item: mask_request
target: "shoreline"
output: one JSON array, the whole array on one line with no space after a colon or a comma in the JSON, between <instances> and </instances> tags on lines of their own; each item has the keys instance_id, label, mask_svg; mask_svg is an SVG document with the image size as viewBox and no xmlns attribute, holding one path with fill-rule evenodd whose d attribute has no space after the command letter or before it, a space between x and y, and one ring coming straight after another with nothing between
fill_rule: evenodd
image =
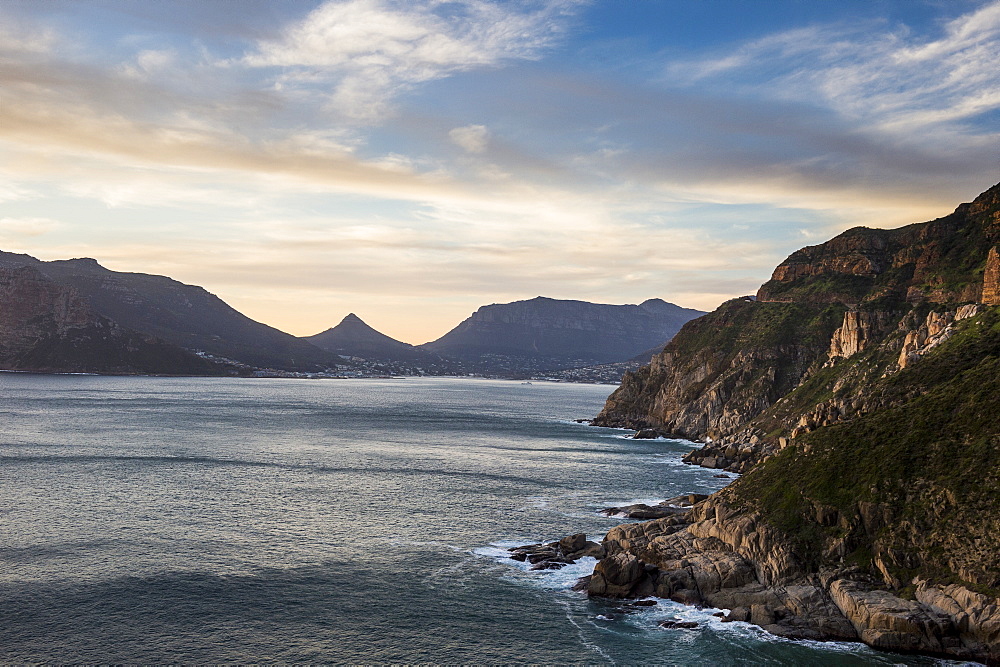
<instances>
[{"instance_id":1,"label":"shoreline","mask_svg":"<svg viewBox=\"0 0 1000 667\"><path fill-rule=\"evenodd\" d=\"M665 599L695 608L709 607L727 611L714 614L723 622L744 621L782 639L858 643L889 653L978 662L988 665L1000 665L1000 602L956 584L940 585L914 578L912 600L898 597L857 566L848 565L811 572L788 541L755 516L729 508L721 491L694 499L690 505L656 514L657 508L673 506L680 496L652 506L643 504L602 510L609 517L624 509L636 512L625 516L641 520L611 527L599 542L587 541L584 534L569 535L555 542L511 547L509 558L531 562L531 570L560 569L588 555L597 559L592 575L581 577L572 589L594 598L623 601L627 610L636 600ZM664 618L662 629L686 629L694 626Z\"/></svg>"}]
</instances>

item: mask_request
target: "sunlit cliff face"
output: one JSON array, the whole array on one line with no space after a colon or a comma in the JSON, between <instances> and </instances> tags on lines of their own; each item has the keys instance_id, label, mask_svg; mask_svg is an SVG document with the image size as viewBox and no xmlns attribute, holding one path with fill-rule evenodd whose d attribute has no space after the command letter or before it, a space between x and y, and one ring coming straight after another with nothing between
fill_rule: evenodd
<instances>
[{"instance_id":1,"label":"sunlit cliff face","mask_svg":"<svg viewBox=\"0 0 1000 667\"><path fill-rule=\"evenodd\" d=\"M160 273L205 286L251 316L297 334L317 333L354 311L379 330L412 343L431 341L481 305L537 296L633 304L654 296L701 310L754 290L789 251L856 225L887 227L941 216L995 182L996 115L1000 102L1000 2L963 2L931 7L910 2L813 4L778 2L750 9L742 3L647 2L624 6L549 0L520 3L352 1L246 5L235 13L224 3L161 2L125 6L83 2L7 3L0 7L0 249L52 259L93 255L111 269Z\"/></svg>"}]
</instances>

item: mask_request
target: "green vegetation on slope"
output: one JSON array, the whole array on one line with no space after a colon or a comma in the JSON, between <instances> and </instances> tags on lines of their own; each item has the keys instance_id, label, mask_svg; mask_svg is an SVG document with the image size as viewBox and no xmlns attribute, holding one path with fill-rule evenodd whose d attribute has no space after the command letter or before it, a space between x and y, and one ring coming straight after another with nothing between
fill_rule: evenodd
<instances>
[{"instance_id":1,"label":"green vegetation on slope","mask_svg":"<svg viewBox=\"0 0 1000 667\"><path fill-rule=\"evenodd\" d=\"M838 564L822 554L833 541L847 537L850 552L845 560L870 566L873 555L892 554L882 559L888 569L905 585L917 573L942 582L957 580L997 595L1000 591L1000 565L988 555L1000 552L1000 516L1000 420L995 410L1000 390L1000 308L994 308L964 324L956 336L908 368L876 383L871 390L879 391L888 406L850 422L821 428L797 439L794 445L758 466L727 491L740 504L758 510L768 522L787 533L815 565ZM817 506L835 508L842 519L836 526L821 526L816 520ZM871 504L885 520L873 523L863 517L863 504Z\"/></svg>"},{"instance_id":2,"label":"green vegetation on slope","mask_svg":"<svg viewBox=\"0 0 1000 667\"><path fill-rule=\"evenodd\" d=\"M846 306L838 304L755 302L744 299L734 299L723 304L715 311L686 324L666 348L681 355L688 355L707 349L717 353L732 353L753 348L774 347L783 345L826 346L833 331L841 323Z\"/></svg>"}]
</instances>

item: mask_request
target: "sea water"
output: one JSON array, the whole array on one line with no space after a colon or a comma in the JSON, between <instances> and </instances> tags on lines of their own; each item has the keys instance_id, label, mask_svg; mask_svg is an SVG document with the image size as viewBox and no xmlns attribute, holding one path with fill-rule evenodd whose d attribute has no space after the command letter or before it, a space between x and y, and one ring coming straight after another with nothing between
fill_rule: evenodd
<instances>
[{"instance_id":1,"label":"sea water","mask_svg":"<svg viewBox=\"0 0 1000 667\"><path fill-rule=\"evenodd\" d=\"M718 489L732 480L679 461L694 444L675 440L631 440L626 432L573 422L597 414L612 386L457 379L325 380L95 377L0 374L0 662L298 662L321 663L428 662L652 663L684 665L801 665L929 664L933 661L876 652L856 644L789 642L742 623L723 624L711 613L665 601L629 614L620 602L588 599L570 587L594 567L591 558L557 571L536 572L506 557L508 547L584 532L595 541L622 519L602 517L600 508ZM697 621L698 628L661 630L657 623L670 618Z\"/></svg>"}]
</instances>

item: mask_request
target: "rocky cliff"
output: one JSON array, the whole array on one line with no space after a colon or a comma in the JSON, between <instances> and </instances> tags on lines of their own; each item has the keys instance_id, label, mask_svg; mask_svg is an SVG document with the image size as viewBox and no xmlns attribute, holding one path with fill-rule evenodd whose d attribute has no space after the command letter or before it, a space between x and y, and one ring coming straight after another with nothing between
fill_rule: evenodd
<instances>
[{"instance_id":1,"label":"rocky cliff","mask_svg":"<svg viewBox=\"0 0 1000 667\"><path fill-rule=\"evenodd\" d=\"M226 369L168 343L128 329L94 312L87 301L73 288L54 282L33 268L24 266L16 268L0 268L0 367L10 370L53 372L135 373L216 375L225 373Z\"/></svg>"},{"instance_id":2,"label":"rocky cliff","mask_svg":"<svg viewBox=\"0 0 1000 667\"><path fill-rule=\"evenodd\" d=\"M650 365L626 377L595 422L600 425L650 427L706 442L686 461L747 474L691 511L687 524L623 526L608 534L603 547L618 560L602 560L589 586L595 595L634 595L639 591L730 608L732 620L748 620L783 635L816 638L853 637L877 647L987 660L1000 660L1000 424L995 418L1000 394L1000 312L997 301L1000 230L1000 184L945 218L892 230L851 229L828 242L792 253L754 297L734 300L686 326ZM623 584L633 570L644 574Z\"/></svg>"}]
</instances>

